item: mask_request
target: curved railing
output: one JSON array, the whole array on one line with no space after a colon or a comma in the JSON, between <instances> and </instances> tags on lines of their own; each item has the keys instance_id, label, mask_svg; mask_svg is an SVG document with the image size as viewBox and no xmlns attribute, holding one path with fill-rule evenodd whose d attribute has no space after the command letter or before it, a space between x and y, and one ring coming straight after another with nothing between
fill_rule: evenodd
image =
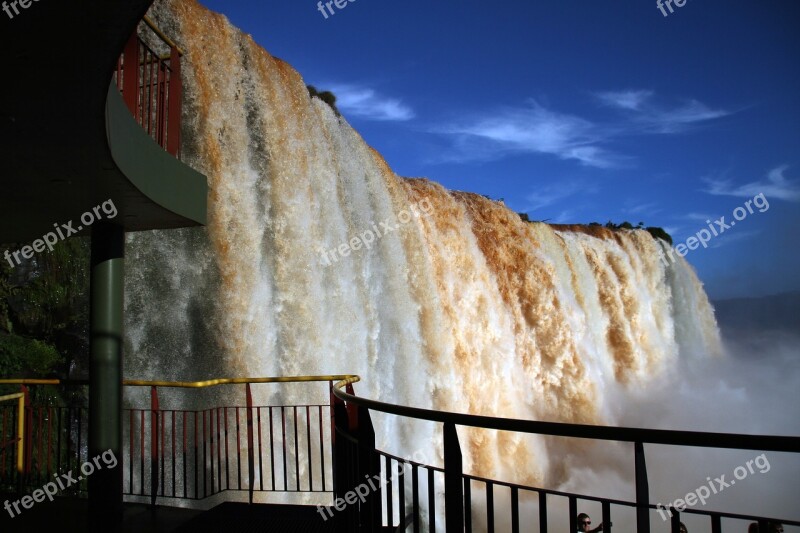
<instances>
[{"instance_id":1,"label":"curved railing","mask_svg":"<svg viewBox=\"0 0 800 533\"><path fill-rule=\"evenodd\" d=\"M402 470L411 464L413 501L411 516L415 531L419 531L420 509L417 493L419 467L428 469L428 512L431 529L435 528L434 471L444 476L444 515L448 532L472 531L471 485L474 480L486 485L487 525L489 532L494 530L493 487L502 486L511 489L511 531L519 531L519 493L525 491L538 494L540 532L547 532L547 495L569 499L570 531L577 531L577 501L596 501L602 505L604 533L612 530L611 505L636 508L636 525L638 533L650 533L650 511L655 509L664 517L670 517L672 533L679 533L681 512L710 517L712 533L722 532L722 517L759 522L761 531L768 531L768 523L780 522L787 525L800 525L797 521L751 515L659 506L650 503L644 444L800 453L800 437L774 436L614 427L511 419L432 410L392 404L355 396L351 384L359 380L358 376L350 376L334 384L336 431L350 443L352 451L336 450L337 471L348 468L351 474L345 482L334 488L334 497L350 494L364 476L379 475L392 477L398 464ZM456 426L463 426L540 435L634 443L636 502L631 502L523 486L464 474ZM410 418L443 423L444 468L432 467L387 454L374 448L374 437L369 410ZM346 507L341 531L368 531L383 526L380 510L384 504L392 517L392 494L386 502L381 491L376 490L357 505ZM405 512L400 512L399 532L407 527ZM394 480L404 485L398 491L405 494L403 474Z\"/></svg>"}]
</instances>

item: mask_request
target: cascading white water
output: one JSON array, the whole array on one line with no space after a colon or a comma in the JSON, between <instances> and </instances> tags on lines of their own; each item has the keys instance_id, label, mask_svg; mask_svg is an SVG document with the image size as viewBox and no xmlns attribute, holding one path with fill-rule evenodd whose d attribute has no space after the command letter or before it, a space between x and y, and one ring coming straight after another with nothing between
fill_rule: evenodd
<instances>
[{"instance_id":1,"label":"cascading white water","mask_svg":"<svg viewBox=\"0 0 800 533\"><path fill-rule=\"evenodd\" d=\"M131 235L128 240L126 375L142 379L200 379L210 377L358 373L357 393L395 403L505 417L613 424L617 418L607 394L640 389L679 359L720 353L720 342L711 306L693 270L682 258L668 265L660 260L663 244L643 231L612 231L598 227L558 226L525 222L502 204L471 194L449 191L427 180L399 178L341 117L319 99L311 98L300 75L217 15L188 0L164 0L150 10L157 23L184 48L184 161L207 176L210 188L208 228ZM522 483L556 485L568 478L558 461L574 448L552 449L545 440L504 433L463 431L465 470ZM389 417L376 417L379 446L403 453L422 450L436 463L441 434L432 424L411 428Z\"/></svg>"}]
</instances>

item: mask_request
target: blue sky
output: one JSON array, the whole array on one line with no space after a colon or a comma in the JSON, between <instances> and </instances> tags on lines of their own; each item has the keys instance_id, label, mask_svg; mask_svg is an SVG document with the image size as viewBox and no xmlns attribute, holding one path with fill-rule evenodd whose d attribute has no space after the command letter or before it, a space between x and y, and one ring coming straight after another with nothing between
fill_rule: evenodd
<instances>
[{"instance_id":1,"label":"blue sky","mask_svg":"<svg viewBox=\"0 0 800 533\"><path fill-rule=\"evenodd\" d=\"M762 192L770 208L757 209L688 255L712 298L762 295L800 289L800 78L800 3L795 0L689 0L665 17L653 1L624 2L575 0L542 1L414 0L356 0L323 15L314 0L203 0L204 5L225 15L274 55L291 63L310 84L335 93L344 116L401 176L426 176L449 188L482 193L538 220L569 223L624 221L660 226L670 231L678 244L723 217L729 226L735 209Z\"/></svg>"}]
</instances>

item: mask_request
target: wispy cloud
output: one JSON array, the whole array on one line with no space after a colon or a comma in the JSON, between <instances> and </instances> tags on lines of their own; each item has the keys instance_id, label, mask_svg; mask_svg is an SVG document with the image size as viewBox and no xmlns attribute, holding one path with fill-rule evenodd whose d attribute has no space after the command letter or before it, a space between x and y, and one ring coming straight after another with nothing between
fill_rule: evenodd
<instances>
[{"instance_id":1,"label":"wispy cloud","mask_svg":"<svg viewBox=\"0 0 800 533\"><path fill-rule=\"evenodd\" d=\"M648 90L624 90L622 91L613 91L596 93L596 97L607 106L635 111L640 109L645 101L649 99L654 93Z\"/></svg>"},{"instance_id":2,"label":"wispy cloud","mask_svg":"<svg viewBox=\"0 0 800 533\"><path fill-rule=\"evenodd\" d=\"M558 203L567 198L581 194L592 193L598 192L596 186L592 186L580 180L563 180L537 188L535 192L527 196L522 211L528 213L535 212ZM572 211L562 212L562 215L572 214ZM565 218L560 215L559 218Z\"/></svg>"},{"instance_id":3,"label":"wispy cloud","mask_svg":"<svg viewBox=\"0 0 800 533\"><path fill-rule=\"evenodd\" d=\"M531 101L525 106L501 108L446 125L432 131L450 136L453 150L442 158L449 161L465 161L497 159L515 153L545 154L591 167L606 168L628 166L632 158L615 152L609 146L612 140L637 135L678 134L695 125L728 115L729 111L712 108L696 100L690 100L671 107L656 103L654 91L639 89L595 93L594 97L602 104L618 111L619 117L611 122L598 122L585 117L549 109L535 101Z\"/></svg>"},{"instance_id":4,"label":"wispy cloud","mask_svg":"<svg viewBox=\"0 0 800 533\"><path fill-rule=\"evenodd\" d=\"M373 89L368 87L355 85L342 85L332 84L331 89L337 98L337 106L345 115L376 121L406 121L414 118L416 113L399 99L382 95Z\"/></svg>"},{"instance_id":5,"label":"wispy cloud","mask_svg":"<svg viewBox=\"0 0 800 533\"><path fill-rule=\"evenodd\" d=\"M577 116L550 111L533 100L528 107L506 108L485 117L479 117L461 124L454 124L443 128L438 132L455 136L457 140L456 146L460 148L464 158L483 158L491 153L495 156L512 152L550 154L566 160L574 160L584 165L603 168L615 166L615 157L597 144L602 136L593 123Z\"/></svg>"},{"instance_id":6,"label":"wispy cloud","mask_svg":"<svg viewBox=\"0 0 800 533\"><path fill-rule=\"evenodd\" d=\"M762 193L769 199L779 199L787 201L800 201L800 184L794 180L788 180L784 175L789 165L782 165L769 171L765 179L755 181L739 185L734 185L731 180L709 177L702 179L709 185L705 192L714 195L720 195L740 197L753 197Z\"/></svg>"},{"instance_id":7,"label":"wispy cloud","mask_svg":"<svg viewBox=\"0 0 800 533\"><path fill-rule=\"evenodd\" d=\"M714 109L696 100L692 99L673 106L669 106L655 102L655 92L648 90L638 89L595 93L595 97L603 104L610 107L628 112L628 118L632 125L637 126L647 133L672 134L684 131L693 125L727 116L732 112L721 109Z\"/></svg>"}]
</instances>

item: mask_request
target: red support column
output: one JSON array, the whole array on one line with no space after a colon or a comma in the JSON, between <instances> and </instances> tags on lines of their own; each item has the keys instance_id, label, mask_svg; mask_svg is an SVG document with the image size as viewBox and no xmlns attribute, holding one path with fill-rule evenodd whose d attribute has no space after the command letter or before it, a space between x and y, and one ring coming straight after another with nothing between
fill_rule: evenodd
<instances>
[{"instance_id":1,"label":"red support column","mask_svg":"<svg viewBox=\"0 0 800 533\"><path fill-rule=\"evenodd\" d=\"M139 91L139 42L137 33L134 31L127 43L123 52L123 66L122 70L123 80L122 87L123 99L137 122L140 118L138 101Z\"/></svg>"},{"instance_id":2,"label":"red support column","mask_svg":"<svg viewBox=\"0 0 800 533\"><path fill-rule=\"evenodd\" d=\"M180 145L182 94L181 67L181 59L177 48L173 46L170 53L169 77L167 84L168 89L167 116L167 143L166 148L168 152L175 157L179 157Z\"/></svg>"}]
</instances>

